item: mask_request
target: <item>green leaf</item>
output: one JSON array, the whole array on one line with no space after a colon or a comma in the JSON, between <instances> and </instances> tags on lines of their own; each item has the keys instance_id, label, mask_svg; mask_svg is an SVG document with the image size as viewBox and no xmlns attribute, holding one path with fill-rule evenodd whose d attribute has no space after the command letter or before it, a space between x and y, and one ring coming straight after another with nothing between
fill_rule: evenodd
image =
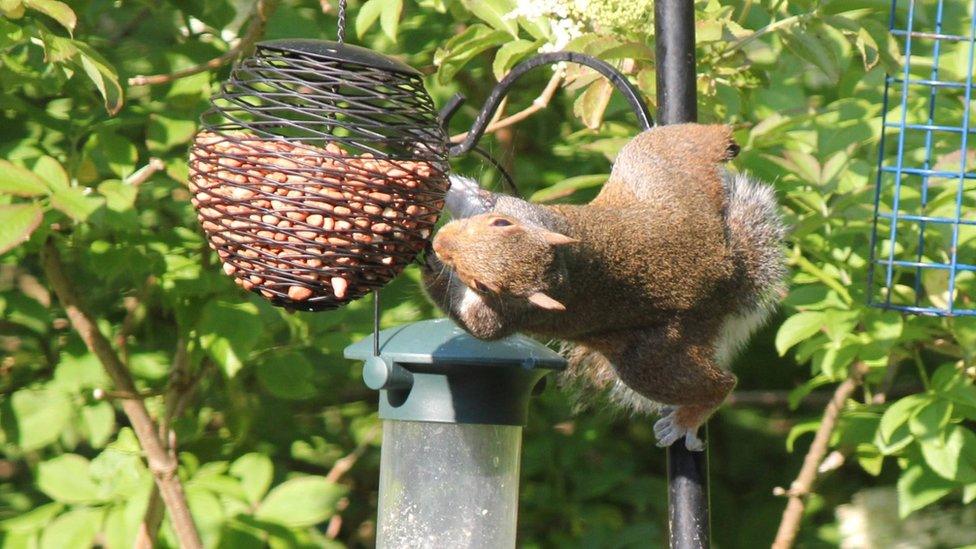
<instances>
[{"instance_id":1,"label":"green leaf","mask_svg":"<svg viewBox=\"0 0 976 549\"><path fill-rule=\"evenodd\" d=\"M510 69L527 54L538 49L541 44L541 41L515 40L505 44L497 51L492 65L494 75L497 80L501 80Z\"/></svg>"},{"instance_id":2,"label":"green leaf","mask_svg":"<svg viewBox=\"0 0 976 549\"><path fill-rule=\"evenodd\" d=\"M267 496L258 508L254 516L258 519L296 528L310 526L321 522L331 517L335 512L335 506L345 492L344 488L321 477L313 476L305 476L290 479L275 487Z\"/></svg>"},{"instance_id":3,"label":"green leaf","mask_svg":"<svg viewBox=\"0 0 976 549\"><path fill-rule=\"evenodd\" d=\"M109 131L100 131L93 135L85 145L86 152L101 173L109 172L120 178L124 179L135 171L138 158L138 151L135 145L126 138Z\"/></svg>"},{"instance_id":4,"label":"green leaf","mask_svg":"<svg viewBox=\"0 0 976 549\"><path fill-rule=\"evenodd\" d=\"M928 402L928 398L924 395L909 395L890 405L884 413L879 424L879 433L883 440L887 441L891 441L896 429L907 423L909 419L912 415L919 407Z\"/></svg>"},{"instance_id":5,"label":"green leaf","mask_svg":"<svg viewBox=\"0 0 976 549\"><path fill-rule=\"evenodd\" d=\"M30 532L39 530L49 523L64 508L63 504L56 502L51 502L34 508L22 514L0 521L0 530L11 532Z\"/></svg>"},{"instance_id":6,"label":"green leaf","mask_svg":"<svg viewBox=\"0 0 976 549\"><path fill-rule=\"evenodd\" d=\"M952 405L949 401L942 399L931 399L915 411L909 419L908 424L912 433L916 438L937 437L941 436L951 417L952 409Z\"/></svg>"},{"instance_id":7,"label":"green leaf","mask_svg":"<svg viewBox=\"0 0 976 549\"><path fill-rule=\"evenodd\" d=\"M808 25L797 29L793 32L784 33L785 45L798 57L819 68L833 84L839 80L841 70L840 63L833 49L832 45L819 38L818 33L824 28L820 25Z\"/></svg>"},{"instance_id":8,"label":"green leaf","mask_svg":"<svg viewBox=\"0 0 976 549\"><path fill-rule=\"evenodd\" d=\"M38 204L18 204L7 206L0 206L0 255L25 242L41 222L43 215L43 210Z\"/></svg>"},{"instance_id":9,"label":"green leaf","mask_svg":"<svg viewBox=\"0 0 976 549\"><path fill-rule=\"evenodd\" d=\"M114 179L102 182L98 187L98 191L106 200L106 206L111 210L121 212L127 211L132 208L136 199L139 188Z\"/></svg>"},{"instance_id":10,"label":"green leaf","mask_svg":"<svg viewBox=\"0 0 976 549\"><path fill-rule=\"evenodd\" d=\"M16 165L6 160L0 159L0 193L11 194L19 196L38 196L47 194L48 188L43 179L42 179L27 169Z\"/></svg>"},{"instance_id":11,"label":"green leaf","mask_svg":"<svg viewBox=\"0 0 976 549\"><path fill-rule=\"evenodd\" d=\"M903 471L897 483L899 514L903 519L912 513L940 499L949 493L955 488L955 484L940 477L923 466L915 464Z\"/></svg>"},{"instance_id":12,"label":"green leaf","mask_svg":"<svg viewBox=\"0 0 976 549\"><path fill-rule=\"evenodd\" d=\"M65 3L55 0L24 0L24 5L29 8L42 13L52 18L71 33L74 31L77 21L74 11Z\"/></svg>"},{"instance_id":13,"label":"green leaf","mask_svg":"<svg viewBox=\"0 0 976 549\"><path fill-rule=\"evenodd\" d=\"M207 303L203 310L197 328L202 346L223 369L228 377L233 377L243 365L243 361L258 341L258 336L264 328L258 316L258 308L250 303L231 303L214 300Z\"/></svg>"},{"instance_id":14,"label":"green leaf","mask_svg":"<svg viewBox=\"0 0 976 549\"><path fill-rule=\"evenodd\" d=\"M317 393L313 380L313 369L310 363L300 354L292 352L270 354L259 364L256 371L257 377L262 386L270 393L275 396L286 399L308 399Z\"/></svg>"},{"instance_id":15,"label":"green leaf","mask_svg":"<svg viewBox=\"0 0 976 549\"><path fill-rule=\"evenodd\" d=\"M148 484L153 483L151 477L141 457L141 450L136 443L131 440L135 436L130 429L126 428L120 431L119 436L91 461L89 468L89 475L99 488L99 496L105 499L123 499L137 492Z\"/></svg>"},{"instance_id":16,"label":"green leaf","mask_svg":"<svg viewBox=\"0 0 976 549\"><path fill-rule=\"evenodd\" d=\"M94 84L104 100L106 110L111 114L117 113L123 105L123 92L114 68L104 58L88 45L82 42L57 36L47 32L42 32L41 37L44 45L47 62L69 64L85 73Z\"/></svg>"},{"instance_id":17,"label":"green leaf","mask_svg":"<svg viewBox=\"0 0 976 549\"><path fill-rule=\"evenodd\" d=\"M87 508L77 508L60 515L45 528L41 537L40 549L85 549L93 546L95 537L101 529L104 513L101 509Z\"/></svg>"},{"instance_id":18,"label":"green leaf","mask_svg":"<svg viewBox=\"0 0 976 549\"><path fill-rule=\"evenodd\" d=\"M59 189L55 191L51 198L51 206L67 215L76 221L83 222L96 210L103 204L104 199L100 197L88 196L85 190L77 187L68 187L63 189Z\"/></svg>"},{"instance_id":19,"label":"green leaf","mask_svg":"<svg viewBox=\"0 0 976 549\"><path fill-rule=\"evenodd\" d=\"M24 8L22 0L0 0L0 15L6 18L15 19L20 19L24 14Z\"/></svg>"},{"instance_id":20,"label":"green leaf","mask_svg":"<svg viewBox=\"0 0 976 549\"><path fill-rule=\"evenodd\" d=\"M56 501L67 503L83 503L99 501L99 491L91 476L89 461L80 455L74 454L63 454L42 463L38 466L37 481L37 488Z\"/></svg>"},{"instance_id":21,"label":"green leaf","mask_svg":"<svg viewBox=\"0 0 976 549\"><path fill-rule=\"evenodd\" d=\"M154 153L160 154L165 153L178 146L185 146L193 137L197 129L197 120L191 117L181 118L170 117L159 113L152 113L149 119L146 143L149 150Z\"/></svg>"},{"instance_id":22,"label":"green leaf","mask_svg":"<svg viewBox=\"0 0 976 549\"><path fill-rule=\"evenodd\" d=\"M811 337L820 331L823 326L824 313L812 311L800 312L790 317L780 326L775 339L775 346L780 356L784 356L786 351L798 343Z\"/></svg>"},{"instance_id":23,"label":"green leaf","mask_svg":"<svg viewBox=\"0 0 976 549\"><path fill-rule=\"evenodd\" d=\"M462 4L472 13L481 20L486 22L494 29L506 32L514 38L518 38L518 22L513 18L506 18L506 15L515 10L516 6L515 0L462 0Z\"/></svg>"},{"instance_id":24,"label":"green leaf","mask_svg":"<svg viewBox=\"0 0 976 549\"><path fill-rule=\"evenodd\" d=\"M34 450L50 444L56 441L67 426L71 416L71 407L68 399L62 392L46 389L37 390L26 389L15 392L10 401L11 408L14 420L17 444L25 451Z\"/></svg>"},{"instance_id":25,"label":"green leaf","mask_svg":"<svg viewBox=\"0 0 976 549\"><path fill-rule=\"evenodd\" d=\"M962 501L964 505L968 505L974 501L976 501L976 483L966 485L963 489L963 496Z\"/></svg>"},{"instance_id":26,"label":"green leaf","mask_svg":"<svg viewBox=\"0 0 976 549\"><path fill-rule=\"evenodd\" d=\"M856 456L859 465L867 472L873 476L880 475L883 465L885 456L879 451L877 447L871 444L857 444Z\"/></svg>"},{"instance_id":27,"label":"green leaf","mask_svg":"<svg viewBox=\"0 0 976 549\"><path fill-rule=\"evenodd\" d=\"M97 402L93 404L81 407L81 417L89 444L94 448L102 448L111 436L115 428L115 411L111 404L104 402Z\"/></svg>"},{"instance_id":28,"label":"green leaf","mask_svg":"<svg viewBox=\"0 0 976 549\"><path fill-rule=\"evenodd\" d=\"M976 482L976 435L968 429L957 425L952 428L944 441L937 437L924 438L919 441L923 456L926 462L933 471L944 478L962 483Z\"/></svg>"},{"instance_id":29,"label":"green leaf","mask_svg":"<svg viewBox=\"0 0 976 549\"><path fill-rule=\"evenodd\" d=\"M266 493L273 479L273 465L271 461L266 455L258 453L248 453L234 461L230 468L230 473L239 478L247 498L252 504L256 504Z\"/></svg>"},{"instance_id":30,"label":"green leaf","mask_svg":"<svg viewBox=\"0 0 976 549\"><path fill-rule=\"evenodd\" d=\"M463 33L452 38L441 48L436 51L433 60L438 69L437 77L440 84L447 84L452 80L457 72L476 56L493 47L506 43L511 39L510 35L503 31L493 30L481 24L470 25Z\"/></svg>"},{"instance_id":31,"label":"green leaf","mask_svg":"<svg viewBox=\"0 0 976 549\"><path fill-rule=\"evenodd\" d=\"M70 183L69 177L62 164L55 159L49 156L41 156L34 166L34 172L46 182L48 187L55 190L68 187Z\"/></svg>"},{"instance_id":32,"label":"green leaf","mask_svg":"<svg viewBox=\"0 0 976 549\"><path fill-rule=\"evenodd\" d=\"M544 202L561 199L571 195L579 190L602 186L608 179L610 174L593 174L591 175L582 175L567 178L549 187L540 190L534 193L529 199L532 202Z\"/></svg>"},{"instance_id":33,"label":"green leaf","mask_svg":"<svg viewBox=\"0 0 976 549\"><path fill-rule=\"evenodd\" d=\"M792 427L788 434L786 441L786 447L789 452L793 453L796 440L801 436L808 433L813 433L820 427L820 420L814 420L805 422L798 423Z\"/></svg>"},{"instance_id":34,"label":"green leaf","mask_svg":"<svg viewBox=\"0 0 976 549\"><path fill-rule=\"evenodd\" d=\"M123 107L123 91L114 67L109 63L97 52L85 43L75 42L80 54L76 61L94 84L104 99L105 109L112 115L116 114Z\"/></svg>"},{"instance_id":35,"label":"green leaf","mask_svg":"<svg viewBox=\"0 0 976 549\"><path fill-rule=\"evenodd\" d=\"M579 96L574 104L574 114L589 128L595 130L599 128L602 124L604 115L614 92L614 86L606 79L602 78L591 83L581 95Z\"/></svg>"},{"instance_id":36,"label":"green leaf","mask_svg":"<svg viewBox=\"0 0 976 549\"><path fill-rule=\"evenodd\" d=\"M384 0L385 5L380 16L381 27L384 33L394 44L397 40L397 30L403 7L403 0Z\"/></svg>"},{"instance_id":37,"label":"green leaf","mask_svg":"<svg viewBox=\"0 0 976 549\"><path fill-rule=\"evenodd\" d=\"M363 36L376 21L379 17L384 6L384 0L367 0L358 11L355 23L357 37L362 38Z\"/></svg>"}]
</instances>

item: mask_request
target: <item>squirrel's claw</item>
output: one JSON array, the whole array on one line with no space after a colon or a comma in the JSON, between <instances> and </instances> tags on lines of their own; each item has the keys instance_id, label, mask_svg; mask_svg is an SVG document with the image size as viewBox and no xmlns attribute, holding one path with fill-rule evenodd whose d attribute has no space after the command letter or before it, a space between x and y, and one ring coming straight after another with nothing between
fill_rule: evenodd
<instances>
[{"instance_id":1,"label":"squirrel's claw","mask_svg":"<svg viewBox=\"0 0 976 549\"><path fill-rule=\"evenodd\" d=\"M666 447L670 446L682 438L684 438L686 448L691 451L704 451L704 442L697 437L697 428L693 429L686 428L679 425L676 420L676 409L672 407L667 407L662 410L662 416L654 425L654 431L658 447Z\"/></svg>"}]
</instances>

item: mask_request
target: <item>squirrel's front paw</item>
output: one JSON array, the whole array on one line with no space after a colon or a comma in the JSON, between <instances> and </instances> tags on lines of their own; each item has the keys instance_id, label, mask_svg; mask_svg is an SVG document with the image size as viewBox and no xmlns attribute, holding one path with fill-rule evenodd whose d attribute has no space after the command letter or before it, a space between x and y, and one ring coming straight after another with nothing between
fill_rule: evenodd
<instances>
[{"instance_id":1,"label":"squirrel's front paw","mask_svg":"<svg viewBox=\"0 0 976 549\"><path fill-rule=\"evenodd\" d=\"M693 451L704 451L704 442L697 437L697 433L698 427L685 427L680 424L678 420L678 408L667 407L661 410L662 416L654 425L654 431L658 447L666 447L670 446L684 437L686 449Z\"/></svg>"}]
</instances>

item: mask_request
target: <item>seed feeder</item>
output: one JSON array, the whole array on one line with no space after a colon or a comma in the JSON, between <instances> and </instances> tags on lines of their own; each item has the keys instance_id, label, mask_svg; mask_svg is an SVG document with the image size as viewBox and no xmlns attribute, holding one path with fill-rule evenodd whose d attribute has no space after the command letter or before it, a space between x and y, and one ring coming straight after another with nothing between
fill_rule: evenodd
<instances>
[{"instance_id":1,"label":"seed feeder","mask_svg":"<svg viewBox=\"0 0 976 549\"><path fill-rule=\"evenodd\" d=\"M529 396L548 371L564 369L565 361L559 354L524 336L515 336L494 342L481 341L471 336L446 319L418 322L379 333L379 354L375 354L371 337L345 348L345 357L365 361L363 376L368 387L380 391L379 415L383 423L377 538L377 547L453 547L486 548L514 547L516 522L521 431L526 419Z\"/></svg>"},{"instance_id":2,"label":"seed feeder","mask_svg":"<svg viewBox=\"0 0 976 549\"><path fill-rule=\"evenodd\" d=\"M198 216L209 242L237 284L289 309L312 311L331 310L389 282L423 250L439 214L447 187L447 139L417 70L390 58L357 46L317 40L278 40L259 43L254 54L240 62L212 100L190 152L190 188Z\"/></svg>"},{"instance_id":3,"label":"seed feeder","mask_svg":"<svg viewBox=\"0 0 976 549\"><path fill-rule=\"evenodd\" d=\"M868 274L868 304L903 313L942 317L976 316L976 229L974 187L972 105L976 59L976 2L925 4L909 1L903 19L896 16L894 3L888 29L902 49L902 64L899 71L886 75L874 200L874 216ZM964 58L967 69L956 75L945 69L946 58ZM945 116L946 106L961 105L961 116Z\"/></svg>"}]
</instances>

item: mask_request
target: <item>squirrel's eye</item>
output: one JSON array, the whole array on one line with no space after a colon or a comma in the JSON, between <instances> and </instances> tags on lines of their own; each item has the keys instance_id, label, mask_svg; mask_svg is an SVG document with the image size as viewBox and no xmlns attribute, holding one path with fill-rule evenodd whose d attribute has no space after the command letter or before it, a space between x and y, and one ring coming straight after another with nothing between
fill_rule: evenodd
<instances>
[{"instance_id":1,"label":"squirrel's eye","mask_svg":"<svg viewBox=\"0 0 976 549\"><path fill-rule=\"evenodd\" d=\"M484 284L478 280L474 280L473 283L475 287L476 291L480 292L481 293L489 293L490 289Z\"/></svg>"},{"instance_id":2,"label":"squirrel's eye","mask_svg":"<svg viewBox=\"0 0 976 549\"><path fill-rule=\"evenodd\" d=\"M496 218L491 221L491 226L498 227L503 227L510 226L513 224L509 220L502 218Z\"/></svg>"}]
</instances>

